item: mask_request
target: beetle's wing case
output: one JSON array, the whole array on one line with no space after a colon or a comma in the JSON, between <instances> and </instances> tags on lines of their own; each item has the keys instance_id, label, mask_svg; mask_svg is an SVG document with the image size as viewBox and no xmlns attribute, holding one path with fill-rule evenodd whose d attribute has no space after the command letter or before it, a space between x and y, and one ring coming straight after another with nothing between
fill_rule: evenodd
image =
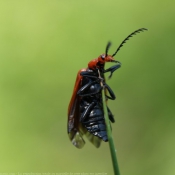
<instances>
[{"instance_id":1,"label":"beetle's wing case","mask_svg":"<svg viewBox=\"0 0 175 175\"><path fill-rule=\"evenodd\" d=\"M76 146L78 148L82 148L84 146L85 142L83 138L82 139L83 132L81 124L79 121L80 115L79 106L80 100L78 95L77 94L77 93L81 86L82 76L80 74L81 72L86 71L86 69L82 69L78 72L74 88L73 93L71 100L69 104L68 111L68 133L69 137L75 147Z\"/></svg>"}]
</instances>

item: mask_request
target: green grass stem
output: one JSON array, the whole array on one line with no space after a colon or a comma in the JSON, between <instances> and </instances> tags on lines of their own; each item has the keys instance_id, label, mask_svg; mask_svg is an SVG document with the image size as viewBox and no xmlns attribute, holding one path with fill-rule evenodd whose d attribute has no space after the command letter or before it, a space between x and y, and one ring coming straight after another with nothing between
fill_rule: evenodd
<instances>
[{"instance_id":1,"label":"green grass stem","mask_svg":"<svg viewBox=\"0 0 175 175\"><path fill-rule=\"evenodd\" d=\"M103 87L102 92L102 96L103 108L105 120L107 133L109 145L111 156L113 165L114 173L116 175L120 175L119 168L117 160L116 151L113 140L111 129L109 118L107 109L106 102L105 91ZM102 86L103 86L102 82L101 85Z\"/></svg>"}]
</instances>

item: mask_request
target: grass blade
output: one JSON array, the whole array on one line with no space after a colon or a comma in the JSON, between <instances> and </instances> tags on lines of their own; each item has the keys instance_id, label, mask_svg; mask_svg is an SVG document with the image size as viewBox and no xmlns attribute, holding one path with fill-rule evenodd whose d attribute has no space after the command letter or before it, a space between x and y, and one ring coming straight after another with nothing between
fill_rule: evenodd
<instances>
[{"instance_id":1,"label":"grass blade","mask_svg":"<svg viewBox=\"0 0 175 175\"><path fill-rule=\"evenodd\" d=\"M106 104L105 90L103 87L102 92L102 98L103 108L105 120L107 133L109 145L111 156L113 165L114 173L116 175L120 175L119 168L117 160L116 151L114 144L111 130L109 118ZM101 81L101 86L103 86L102 82Z\"/></svg>"}]
</instances>

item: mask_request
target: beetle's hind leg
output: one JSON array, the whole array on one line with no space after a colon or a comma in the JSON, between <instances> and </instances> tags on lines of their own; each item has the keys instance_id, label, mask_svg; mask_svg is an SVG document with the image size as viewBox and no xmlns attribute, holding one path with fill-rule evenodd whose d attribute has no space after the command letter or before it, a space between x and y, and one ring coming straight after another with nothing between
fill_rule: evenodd
<instances>
[{"instance_id":1,"label":"beetle's hind leg","mask_svg":"<svg viewBox=\"0 0 175 175\"><path fill-rule=\"evenodd\" d=\"M108 114L109 118L112 123L116 122L115 121L114 117L112 113L108 107L107 106Z\"/></svg>"},{"instance_id":2,"label":"beetle's hind leg","mask_svg":"<svg viewBox=\"0 0 175 175\"><path fill-rule=\"evenodd\" d=\"M105 94L105 95L107 98L108 99L115 100L116 97L114 93L110 87L106 84L104 84L104 86L107 90L108 91L110 96L109 96Z\"/></svg>"},{"instance_id":3,"label":"beetle's hind leg","mask_svg":"<svg viewBox=\"0 0 175 175\"><path fill-rule=\"evenodd\" d=\"M87 117L92 109L95 105L95 102L92 102L85 110L82 114L80 118L80 122L83 122Z\"/></svg>"}]
</instances>

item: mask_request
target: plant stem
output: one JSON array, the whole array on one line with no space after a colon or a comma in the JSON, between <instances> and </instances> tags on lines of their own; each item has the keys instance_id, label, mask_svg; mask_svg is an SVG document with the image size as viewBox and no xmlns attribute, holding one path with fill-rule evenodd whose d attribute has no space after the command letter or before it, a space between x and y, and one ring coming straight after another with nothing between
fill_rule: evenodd
<instances>
[{"instance_id":1,"label":"plant stem","mask_svg":"<svg viewBox=\"0 0 175 175\"><path fill-rule=\"evenodd\" d=\"M103 87L102 92L102 99L103 107L104 115L106 126L107 133L108 139L110 150L112 160L114 172L115 175L120 175L118 164L117 160L116 151L114 144L111 130L111 126L110 125L108 113L106 104L106 100L104 87ZM103 85L101 81L101 86L104 86Z\"/></svg>"}]
</instances>

